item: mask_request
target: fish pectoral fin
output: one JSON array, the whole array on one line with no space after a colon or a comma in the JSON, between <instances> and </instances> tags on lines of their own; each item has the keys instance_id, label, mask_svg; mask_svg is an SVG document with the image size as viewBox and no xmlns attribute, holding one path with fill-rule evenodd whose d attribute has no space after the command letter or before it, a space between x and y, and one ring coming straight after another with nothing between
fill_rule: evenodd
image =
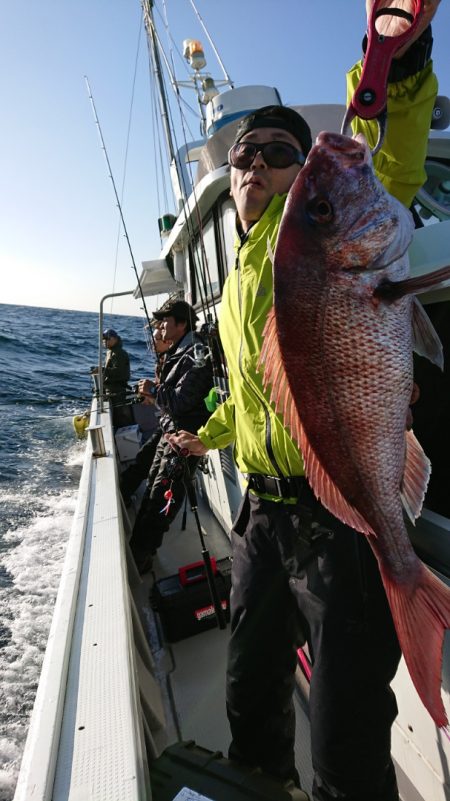
<instances>
[{"instance_id":1,"label":"fish pectoral fin","mask_svg":"<svg viewBox=\"0 0 450 801\"><path fill-rule=\"evenodd\" d=\"M424 308L418 299L414 298L412 323L413 327L414 351L419 355L429 359L434 364L443 370L444 366L444 360L442 343Z\"/></svg>"},{"instance_id":2,"label":"fish pectoral fin","mask_svg":"<svg viewBox=\"0 0 450 801\"><path fill-rule=\"evenodd\" d=\"M431 463L414 434L412 430L406 431L406 450L405 467L401 491L401 497L404 508L410 519L414 524L421 511L431 472Z\"/></svg>"},{"instance_id":3,"label":"fish pectoral fin","mask_svg":"<svg viewBox=\"0 0 450 801\"><path fill-rule=\"evenodd\" d=\"M450 280L450 266L445 267L430 273L396 282L387 279L380 282L374 292L374 297L379 299L387 303L391 303L408 294L419 294L436 288Z\"/></svg>"},{"instance_id":4,"label":"fish pectoral fin","mask_svg":"<svg viewBox=\"0 0 450 801\"><path fill-rule=\"evenodd\" d=\"M270 401L274 403L276 412L281 413L285 427L289 427L292 436L299 444L301 425L286 373L278 340L275 310L273 306L268 314L263 333L263 344L258 363L258 370L264 369L263 384L265 390L271 385Z\"/></svg>"}]
</instances>

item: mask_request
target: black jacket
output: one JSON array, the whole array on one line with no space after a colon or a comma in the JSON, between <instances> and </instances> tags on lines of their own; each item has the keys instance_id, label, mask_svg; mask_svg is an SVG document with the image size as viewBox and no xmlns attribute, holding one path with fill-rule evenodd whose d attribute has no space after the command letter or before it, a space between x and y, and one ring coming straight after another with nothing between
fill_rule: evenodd
<instances>
[{"instance_id":1,"label":"black jacket","mask_svg":"<svg viewBox=\"0 0 450 801\"><path fill-rule=\"evenodd\" d=\"M129 354L123 349L120 337L119 340L108 352L104 369L104 386L111 394L121 389L125 389L130 376L130 371Z\"/></svg>"},{"instance_id":2,"label":"black jacket","mask_svg":"<svg viewBox=\"0 0 450 801\"><path fill-rule=\"evenodd\" d=\"M195 344L204 344L199 334L190 331L178 343L168 350L162 367L159 386L157 390L156 399L162 413L160 422L162 430L166 432L181 428L195 434L199 427L205 424L210 414L206 408L204 400L213 385L213 376L211 360L209 356L201 366L193 360Z\"/></svg>"}]
</instances>

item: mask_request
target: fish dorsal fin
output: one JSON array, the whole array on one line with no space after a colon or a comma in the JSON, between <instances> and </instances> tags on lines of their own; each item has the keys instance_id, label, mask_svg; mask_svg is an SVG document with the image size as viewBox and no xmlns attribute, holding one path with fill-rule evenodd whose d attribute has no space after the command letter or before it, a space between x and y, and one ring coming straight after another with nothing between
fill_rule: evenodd
<instances>
[{"instance_id":1,"label":"fish dorsal fin","mask_svg":"<svg viewBox=\"0 0 450 801\"><path fill-rule=\"evenodd\" d=\"M420 301L414 297L413 300L413 318L412 322L413 326L414 348L415 352L419 355L429 359L432 363L438 366L442 371L444 366L444 361L442 344L437 333Z\"/></svg>"},{"instance_id":2,"label":"fish dorsal fin","mask_svg":"<svg viewBox=\"0 0 450 801\"><path fill-rule=\"evenodd\" d=\"M407 513L410 520L414 523L421 511L431 471L431 464L414 434L412 430L406 432L406 447L405 466L401 492L401 497L404 508Z\"/></svg>"},{"instance_id":3,"label":"fish dorsal fin","mask_svg":"<svg viewBox=\"0 0 450 801\"><path fill-rule=\"evenodd\" d=\"M258 364L259 369L264 368L263 384L265 389L271 384L270 401L274 403L276 411L281 413L285 427L289 427L292 438L297 442L303 458L305 469L305 474L311 487L315 494L329 511L347 525L365 534L377 535L355 508L349 504L335 484L324 469L311 446L301 423L285 371L278 340L276 322L275 311L273 307L268 315L263 334L264 340Z\"/></svg>"}]
</instances>

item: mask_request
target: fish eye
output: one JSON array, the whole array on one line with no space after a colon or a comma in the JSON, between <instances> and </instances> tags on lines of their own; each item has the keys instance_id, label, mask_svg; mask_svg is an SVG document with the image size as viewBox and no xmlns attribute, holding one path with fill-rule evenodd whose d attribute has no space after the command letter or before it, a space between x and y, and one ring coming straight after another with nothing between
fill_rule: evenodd
<instances>
[{"instance_id":1,"label":"fish eye","mask_svg":"<svg viewBox=\"0 0 450 801\"><path fill-rule=\"evenodd\" d=\"M306 207L306 212L311 221L317 223L323 223L331 221L334 216L334 211L330 202L326 198L318 197L309 202Z\"/></svg>"}]
</instances>

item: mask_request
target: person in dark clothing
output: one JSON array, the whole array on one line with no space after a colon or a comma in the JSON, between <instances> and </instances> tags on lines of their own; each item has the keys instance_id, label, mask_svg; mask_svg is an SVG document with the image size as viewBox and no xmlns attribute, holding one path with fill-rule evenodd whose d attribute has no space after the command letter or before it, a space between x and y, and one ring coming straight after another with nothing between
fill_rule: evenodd
<instances>
[{"instance_id":1,"label":"person in dark clothing","mask_svg":"<svg viewBox=\"0 0 450 801\"><path fill-rule=\"evenodd\" d=\"M159 311L154 313L155 318L162 321L162 339L173 343L166 354L158 383L147 380L142 385L142 393L153 395L161 411L160 426L162 435L156 448L145 491L133 530L130 545L140 573L144 573L151 568L153 555L161 544L164 535L181 506L185 496L185 480L192 480L199 460L198 456L189 456L181 465L182 471L174 469L173 450L165 438L165 434L174 433L180 428L194 433L209 417L204 400L213 385L213 375L211 361L208 354L205 359L205 346L201 336L194 331L198 319L192 307L184 301L172 300L163 305Z\"/></svg>"},{"instance_id":2,"label":"person in dark clothing","mask_svg":"<svg viewBox=\"0 0 450 801\"><path fill-rule=\"evenodd\" d=\"M103 340L105 345L108 350L103 373L103 385L106 392L110 397L114 406L125 402L127 384L130 378L130 368L129 355L123 348L121 338L115 330L108 329L103 332Z\"/></svg>"},{"instance_id":3,"label":"person in dark clothing","mask_svg":"<svg viewBox=\"0 0 450 801\"><path fill-rule=\"evenodd\" d=\"M136 491L142 482L148 477L162 432L159 424L158 427L137 453L135 462L127 467L120 476L120 486L123 499L127 508L131 505L131 497ZM172 345L170 340L165 341L162 336L162 322L155 320L152 326L154 330L153 337L154 352L157 358L155 373L155 386L159 383L165 355ZM143 403L155 404L155 397L151 392L145 391L151 388L146 380L141 380L138 386L139 395L143 398Z\"/></svg>"}]
</instances>

